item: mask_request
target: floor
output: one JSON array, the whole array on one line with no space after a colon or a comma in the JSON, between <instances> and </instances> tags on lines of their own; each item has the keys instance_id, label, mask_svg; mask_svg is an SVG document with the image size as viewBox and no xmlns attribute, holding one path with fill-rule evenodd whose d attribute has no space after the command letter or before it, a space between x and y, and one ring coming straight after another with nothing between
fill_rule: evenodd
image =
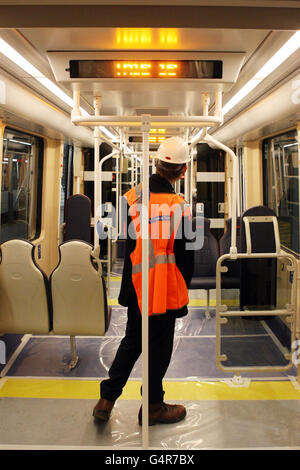
<instances>
[{"instance_id":1,"label":"floor","mask_svg":"<svg viewBox=\"0 0 300 470\"><path fill-rule=\"evenodd\" d=\"M0 383L0 449L41 448L128 449L142 447L142 428L138 425L137 416L140 405L141 360L136 363L122 396L116 403L110 421L106 424L99 424L92 418L92 409L99 397L99 381L105 377L124 332L126 321L126 309L118 305L117 298L120 282L119 269L117 265L111 284L109 301L113 309L111 324L105 337L76 337L76 345L79 361L75 369L69 370L70 346L69 337L18 335L7 335L2 338L7 344L7 364L2 367ZM190 291L189 316L177 320L173 356L165 378L166 402L185 404L188 413L184 421L171 425L157 425L149 428L149 448L162 449L300 449L300 387L296 380L296 370L243 373L241 377L218 368L215 361L216 338L215 334L214 291L211 296L210 319L205 314L205 291ZM225 325L222 331L222 351L229 357L225 364L230 366L255 365L285 365L284 348L280 346L263 322L238 318ZM234 304L237 295L235 291L223 293L228 302Z\"/></svg>"}]
</instances>

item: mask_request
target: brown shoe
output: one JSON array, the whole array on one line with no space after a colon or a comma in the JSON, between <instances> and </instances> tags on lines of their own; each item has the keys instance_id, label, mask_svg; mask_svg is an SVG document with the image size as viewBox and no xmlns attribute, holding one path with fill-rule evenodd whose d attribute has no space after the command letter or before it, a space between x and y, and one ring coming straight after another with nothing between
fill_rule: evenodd
<instances>
[{"instance_id":1,"label":"brown shoe","mask_svg":"<svg viewBox=\"0 0 300 470\"><path fill-rule=\"evenodd\" d=\"M101 398L98 402L94 408L93 412L93 416L97 419L101 421L106 422L109 420L110 414L114 405L115 401L110 401L103 398Z\"/></svg>"},{"instance_id":2,"label":"brown shoe","mask_svg":"<svg viewBox=\"0 0 300 470\"><path fill-rule=\"evenodd\" d=\"M149 426L154 425L158 423L169 424L178 422L184 419L186 415L186 409L181 405L171 405L164 403L160 403L158 404L149 404ZM142 425L142 406L139 411L138 418L139 424Z\"/></svg>"}]
</instances>

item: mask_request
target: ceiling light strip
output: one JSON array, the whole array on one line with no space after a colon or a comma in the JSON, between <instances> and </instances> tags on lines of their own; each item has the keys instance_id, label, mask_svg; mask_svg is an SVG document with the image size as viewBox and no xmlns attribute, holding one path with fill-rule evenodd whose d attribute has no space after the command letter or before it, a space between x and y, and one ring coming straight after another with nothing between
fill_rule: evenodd
<instances>
[{"instance_id":1,"label":"ceiling light strip","mask_svg":"<svg viewBox=\"0 0 300 470\"><path fill-rule=\"evenodd\" d=\"M5 41L0 37L0 53L1 53L36 80L43 86L69 106L73 109L73 99L69 96L60 88L53 82L44 75L34 66L18 52L13 48ZM111 139L115 140L117 138L103 126L99 129ZM79 108L83 116L90 116L83 108Z\"/></svg>"},{"instance_id":2,"label":"ceiling light strip","mask_svg":"<svg viewBox=\"0 0 300 470\"><path fill-rule=\"evenodd\" d=\"M258 85L277 68L295 52L300 46L300 31L298 31L266 62L266 63L230 100L226 103L222 109L223 116L244 98Z\"/></svg>"}]
</instances>

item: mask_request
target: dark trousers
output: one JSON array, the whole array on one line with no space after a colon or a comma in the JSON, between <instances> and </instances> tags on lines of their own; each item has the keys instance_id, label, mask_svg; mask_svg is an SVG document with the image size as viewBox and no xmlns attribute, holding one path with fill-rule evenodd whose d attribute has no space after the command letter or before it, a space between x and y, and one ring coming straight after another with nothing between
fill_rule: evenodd
<instances>
[{"instance_id":1,"label":"dark trousers","mask_svg":"<svg viewBox=\"0 0 300 470\"><path fill-rule=\"evenodd\" d=\"M100 389L101 397L114 402L121 394L135 363L141 354L142 348L142 317L138 307L128 307L128 317L125 336L121 342L109 372L109 379L103 380L100 385ZM170 314L164 314L157 316L149 317L149 403L159 403L163 402L164 391L163 390L162 381L170 362L173 348L174 332L176 318Z\"/></svg>"}]
</instances>

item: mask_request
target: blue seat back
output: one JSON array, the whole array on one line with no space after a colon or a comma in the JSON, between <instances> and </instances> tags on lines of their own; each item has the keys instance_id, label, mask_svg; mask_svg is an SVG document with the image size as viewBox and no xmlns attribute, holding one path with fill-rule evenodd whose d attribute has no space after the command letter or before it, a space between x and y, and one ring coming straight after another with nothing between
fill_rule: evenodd
<instances>
[{"instance_id":1,"label":"blue seat back","mask_svg":"<svg viewBox=\"0 0 300 470\"><path fill-rule=\"evenodd\" d=\"M271 253L276 252L276 247L275 240L273 222L264 222L262 223L250 223L251 246L253 253ZM248 209L242 214L242 222L245 217L258 216L272 216L277 217L273 210L267 207L263 206L255 206ZM246 224L242 223L241 230L241 251L246 253L246 240L245 225Z\"/></svg>"},{"instance_id":2,"label":"blue seat back","mask_svg":"<svg viewBox=\"0 0 300 470\"><path fill-rule=\"evenodd\" d=\"M75 239L84 241L90 244L91 240L91 203L90 199L86 196L81 194L76 194L71 196L70 196L66 202L65 213L65 230L64 241L74 240Z\"/></svg>"},{"instance_id":3,"label":"blue seat back","mask_svg":"<svg viewBox=\"0 0 300 470\"><path fill-rule=\"evenodd\" d=\"M276 305L276 290L277 262L277 258L255 258L251 259L243 259L241 263L241 280L240 303L240 308L253 309L273 309ZM272 253L276 252L276 247L274 231L274 227L272 222L254 222L250 223L251 249L252 253ZM261 206L255 206L245 211L242 215L241 238L241 248L242 252L246 252L246 238L244 218L248 216L276 216L273 210L267 207Z\"/></svg>"},{"instance_id":4,"label":"blue seat back","mask_svg":"<svg viewBox=\"0 0 300 470\"><path fill-rule=\"evenodd\" d=\"M204 239L202 248L194 251L194 272L193 277L216 276L216 265L218 258L219 254L218 243L216 239L210 230L210 220L206 218L195 217L193 220L193 231L197 230L197 225L200 224L204 225L203 229L203 233Z\"/></svg>"}]
</instances>

